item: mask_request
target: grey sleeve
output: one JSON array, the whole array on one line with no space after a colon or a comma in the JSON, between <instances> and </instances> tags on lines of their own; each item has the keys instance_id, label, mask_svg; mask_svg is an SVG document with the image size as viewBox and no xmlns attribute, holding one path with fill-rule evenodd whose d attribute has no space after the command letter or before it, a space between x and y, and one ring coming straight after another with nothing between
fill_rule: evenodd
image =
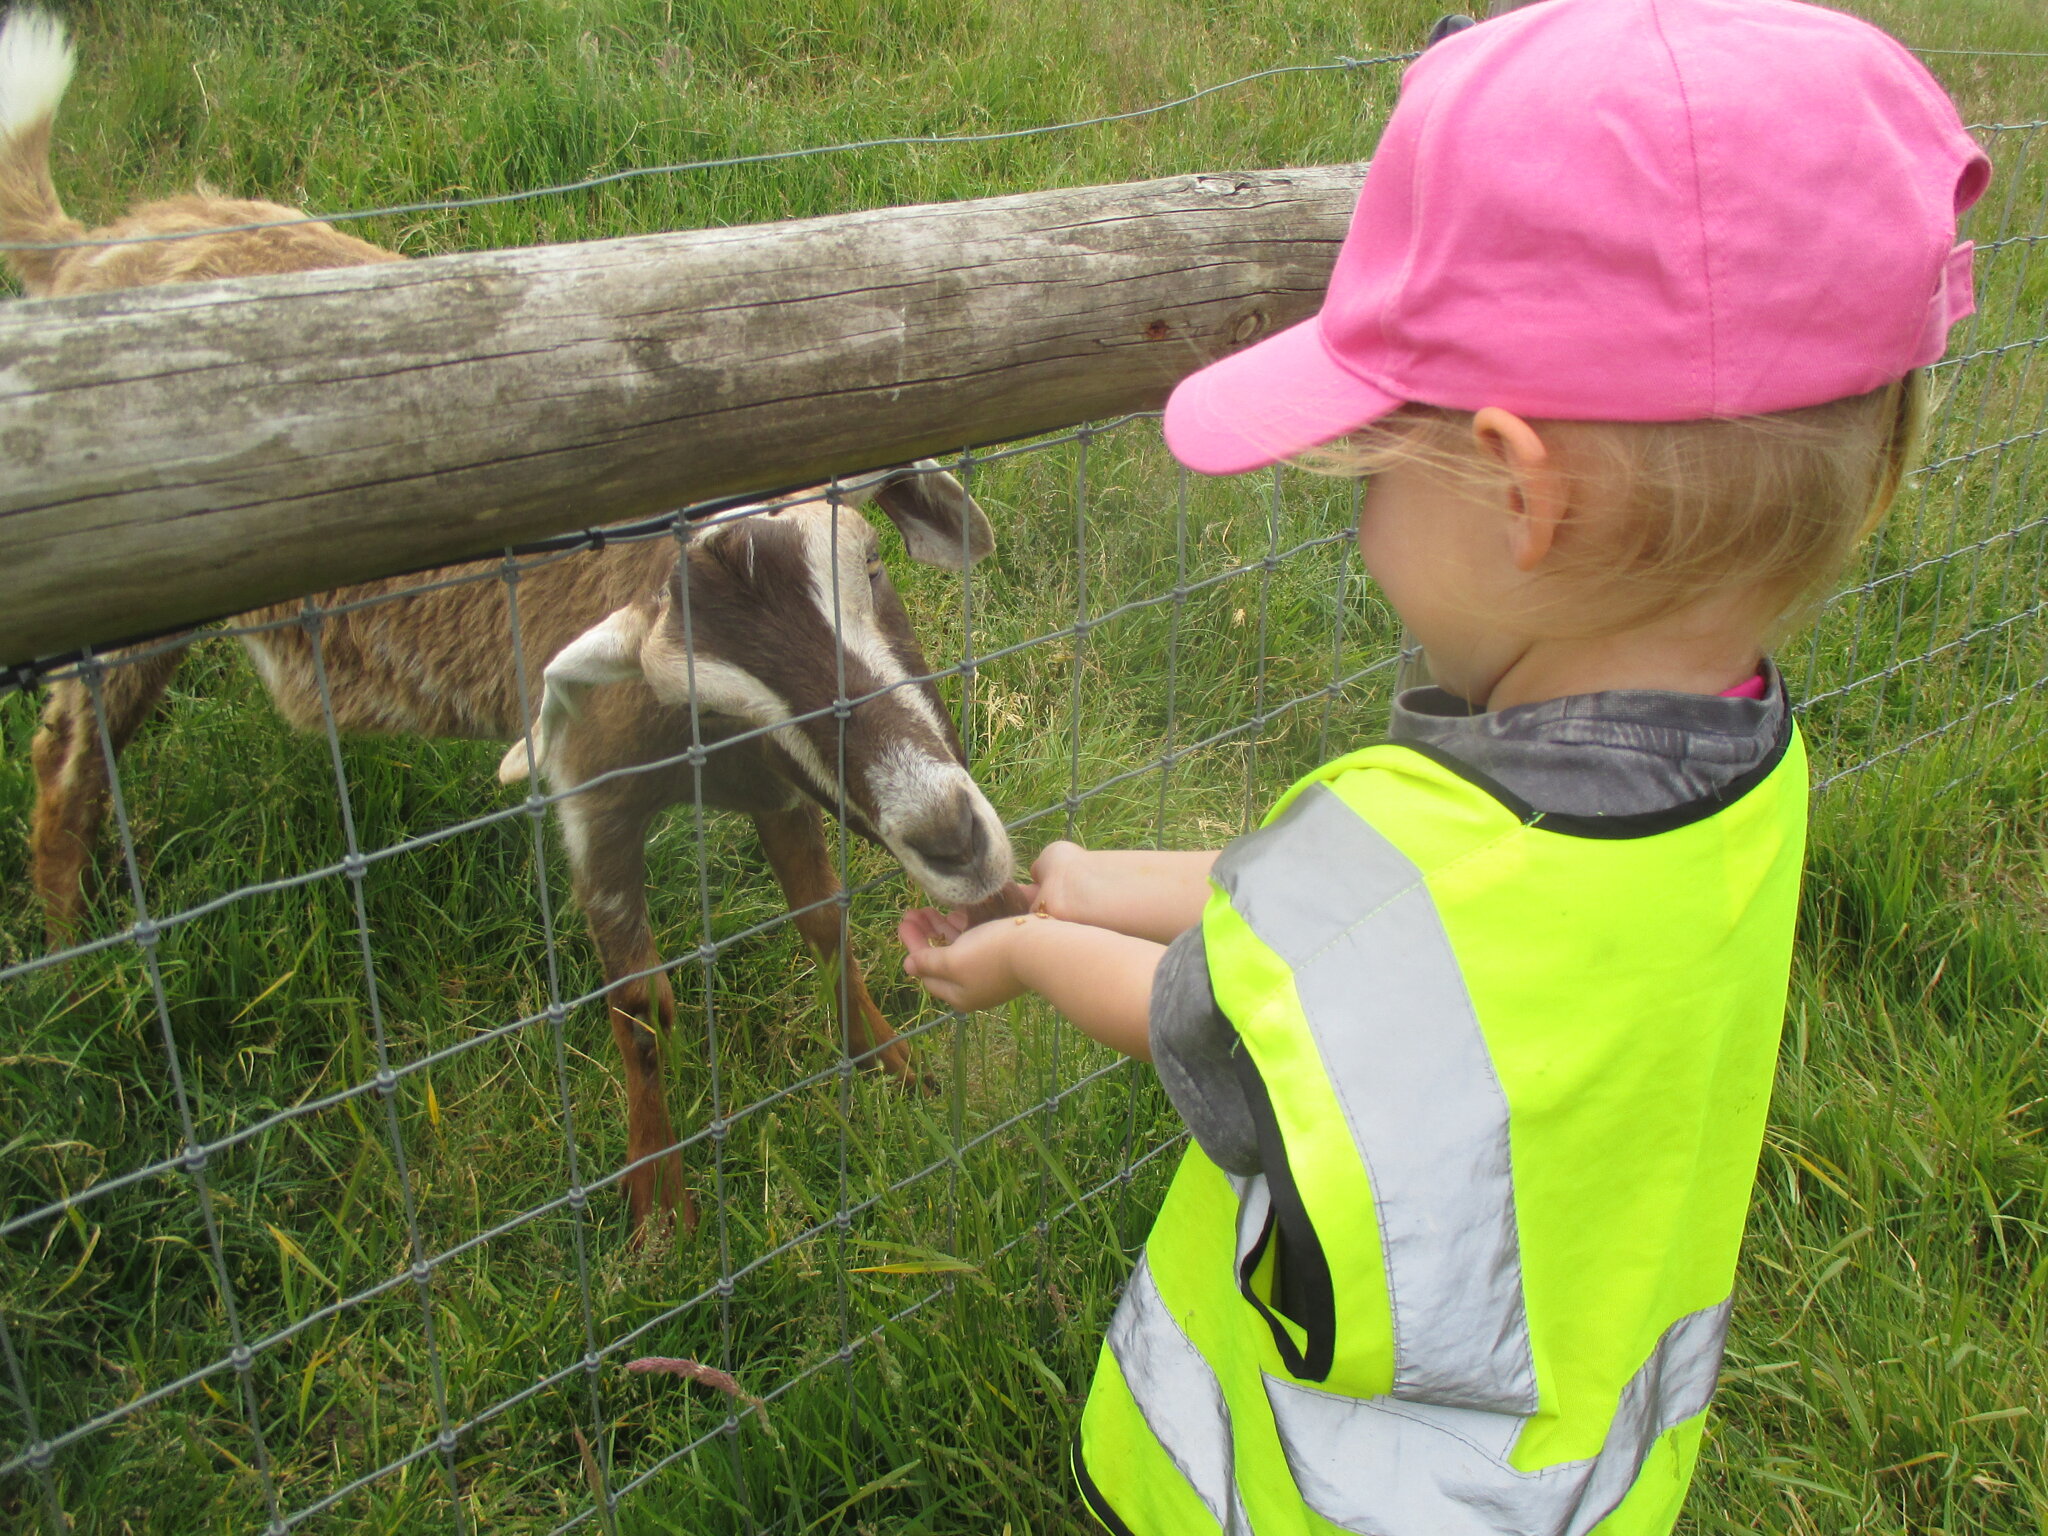
<instances>
[{"instance_id":1,"label":"grey sleeve","mask_svg":"<svg viewBox=\"0 0 2048 1536\"><path fill-rule=\"evenodd\" d=\"M1239 1044L1235 1028L1217 1005L1210 979L1202 930L1197 924L1171 942L1156 971L1149 1007L1149 1034L1154 1063L1166 1092L1201 1149L1224 1171L1247 1176L1261 1172L1253 1119L1232 1058Z\"/></svg>"}]
</instances>

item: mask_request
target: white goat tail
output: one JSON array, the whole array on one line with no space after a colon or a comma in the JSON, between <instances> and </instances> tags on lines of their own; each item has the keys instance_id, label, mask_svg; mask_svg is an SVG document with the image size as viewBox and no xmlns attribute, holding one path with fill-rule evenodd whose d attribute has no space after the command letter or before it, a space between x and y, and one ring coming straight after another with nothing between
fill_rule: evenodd
<instances>
[{"instance_id":1,"label":"white goat tail","mask_svg":"<svg viewBox=\"0 0 2048 1536\"><path fill-rule=\"evenodd\" d=\"M85 229L66 215L51 179L49 161L51 130L56 110L72 75L74 55L63 24L39 8L17 7L0 20L0 241L46 243L77 239ZM31 295L47 292L56 271L57 251L7 252L7 260Z\"/></svg>"},{"instance_id":2,"label":"white goat tail","mask_svg":"<svg viewBox=\"0 0 2048 1536\"><path fill-rule=\"evenodd\" d=\"M52 120L73 73L74 54L63 24L48 13L30 6L12 10L0 23L0 138L11 140Z\"/></svg>"}]
</instances>

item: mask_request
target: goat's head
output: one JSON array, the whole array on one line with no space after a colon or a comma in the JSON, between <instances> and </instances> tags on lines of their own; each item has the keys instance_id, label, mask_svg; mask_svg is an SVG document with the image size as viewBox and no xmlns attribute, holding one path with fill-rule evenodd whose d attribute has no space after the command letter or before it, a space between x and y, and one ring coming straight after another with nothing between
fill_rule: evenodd
<instances>
[{"instance_id":1,"label":"goat's head","mask_svg":"<svg viewBox=\"0 0 2048 1536\"><path fill-rule=\"evenodd\" d=\"M841 483L834 491L771 510L740 509L696 527L675 576L663 590L610 615L559 652L545 669L544 699L534 738L534 760L545 764L550 740L567 727L582 693L595 684L639 679L666 705L696 706L706 740L758 730L785 777L858 833L884 845L933 898L949 904L976 903L1000 889L1012 874L1012 853L1002 823L967 771L961 747L897 592L879 560L875 530L856 508L877 503L898 527L911 558L962 573L994 547L988 520L957 480L930 461ZM505 755L499 778L510 783L526 773L528 750L521 743ZM834 706L849 701L843 722Z\"/></svg>"}]
</instances>

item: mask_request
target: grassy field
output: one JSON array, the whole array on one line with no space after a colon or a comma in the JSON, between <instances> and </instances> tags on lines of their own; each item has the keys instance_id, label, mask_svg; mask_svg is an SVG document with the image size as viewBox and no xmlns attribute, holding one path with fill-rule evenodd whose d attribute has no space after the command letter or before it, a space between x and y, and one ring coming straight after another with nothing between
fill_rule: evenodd
<instances>
[{"instance_id":1,"label":"grassy field","mask_svg":"<svg viewBox=\"0 0 2048 1536\"><path fill-rule=\"evenodd\" d=\"M619 1166L624 1103L599 1007L508 1029L598 982L554 849L513 817L378 860L364 883L375 978L366 980L344 880L249 896L166 933L158 993L133 945L0 981L0 1222L178 1152L282 1115L191 1174L166 1170L0 1237L0 1460L102 1414L117 1420L0 1482L0 1526L126 1533L262 1529L275 1516L324 1532L544 1531L578 1518L630 1532L1080 1531L1061 1460L1103 1323L1171 1165L1176 1124L1155 1083L1025 1007L966 1021L931 1009L887 961L902 885L869 849L847 847L854 944L939 1090L920 1096L837 1071L820 978L739 824L679 810L651 850L657 931L668 955L688 957L669 1090L706 1220L696 1237L629 1247L615 1190L573 1209L562 1194ZM1987 131L2002 174L1979 219L1981 318L1948 371L1932 461L1841 599L1781 659L1804 697L1822 779L1786 1047L1741 1278L1730 1362L1685 1528L1695 1532L2048 1534L2048 772L2041 506L2044 135ZM71 7L84 58L60 131L59 186L84 219L192 182L334 209L494 193L620 168L873 136L990 130L1123 110L1254 69L1411 48L1436 4L704 0L216 0L201 8L100 0ZM1099 843L1215 844L1304 766L1377 728L1394 634L1344 554L1352 488L1298 474L1185 487L1144 421L973 468L1002 544L972 584L891 561L934 661L994 653L960 703L982 781L1027 850L1067 830ZM623 234L1187 171L1359 158L1392 100L1394 72L1282 76L1144 120L996 145L884 150L666 177L476 211L369 220L361 232L412 254ZM284 728L231 643L197 650L122 773L142 889L156 914L337 862L346 850L326 742ZM346 788L362 847L383 850L503 807L492 747L370 738L344 744ZM42 952L24 864L34 699L0 700L0 969ZM2013 0L1927 5L1857 6L1923 47L2048 51L2048 20ZM1974 122L2048 118L2041 58L1930 55ZM641 1354L702 1359L769 1403L739 1417L715 1390L619 1370ZM98 929L134 916L112 845ZM402 1073L391 1093L294 1108L373 1079L382 1053ZM251 1359L121 1411L224 1357L239 1338ZM562 933L551 951L537 893L545 886Z\"/></svg>"}]
</instances>

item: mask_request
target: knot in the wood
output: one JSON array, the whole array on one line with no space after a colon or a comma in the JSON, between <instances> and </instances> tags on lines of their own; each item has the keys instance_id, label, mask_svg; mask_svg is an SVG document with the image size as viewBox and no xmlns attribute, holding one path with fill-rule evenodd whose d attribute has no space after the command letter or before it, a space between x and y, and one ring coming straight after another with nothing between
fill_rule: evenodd
<instances>
[{"instance_id":1,"label":"knot in the wood","mask_svg":"<svg viewBox=\"0 0 2048 1536\"><path fill-rule=\"evenodd\" d=\"M1145 326L1144 331L1145 338L1150 341L1162 341L1168 339L1171 335L1171 327L1165 319L1154 319Z\"/></svg>"},{"instance_id":2,"label":"knot in the wood","mask_svg":"<svg viewBox=\"0 0 2048 1536\"><path fill-rule=\"evenodd\" d=\"M1255 309L1245 313L1233 324L1230 334L1230 345L1244 346L1264 331L1268 322L1264 311Z\"/></svg>"},{"instance_id":3,"label":"knot in the wood","mask_svg":"<svg viewBox=\"0 0 2048 1536\"><path fill-rule=\"evenodd\" d=\"M1202 192L1225 196L1233 196L1252 190L1255 183L1251 177L1238 175L1200 174L1194 178L1194 186Z\"/></svg>"}]
</instances>

